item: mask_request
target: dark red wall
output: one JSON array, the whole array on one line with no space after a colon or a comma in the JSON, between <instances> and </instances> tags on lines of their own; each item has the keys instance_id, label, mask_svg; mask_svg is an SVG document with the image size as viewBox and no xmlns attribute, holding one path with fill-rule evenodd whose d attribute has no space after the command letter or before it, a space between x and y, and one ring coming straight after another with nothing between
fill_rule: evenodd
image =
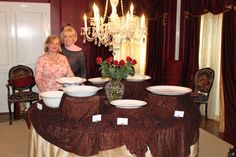
<instances>
[{"instance_id":1,"label":"dark red wall","mask_svg":"<svg viewBox=\"0 0 236 157\"><path fill-rule=\"evenodd\" d=\"M86 11L86 0L61 0L61 22L59 25L63 26L67 24L69 24L73 26L77 31L78 35L78 37L80 37L81 26L82 28L84 24L83 20L83 16ZM82 39L80 38L77 39L79 39L77 43L79 46L83 46Z\"/></svg>"}]
</instances>

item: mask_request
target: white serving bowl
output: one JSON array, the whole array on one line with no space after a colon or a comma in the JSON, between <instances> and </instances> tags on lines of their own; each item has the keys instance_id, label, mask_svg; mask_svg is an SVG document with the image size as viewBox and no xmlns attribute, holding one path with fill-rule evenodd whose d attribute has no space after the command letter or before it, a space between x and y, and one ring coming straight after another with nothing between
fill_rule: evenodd
<instances>
[{"instance_id":1,"label":"white serving bowl","mask_svg":"<svg viewBox=\"0 0 236 157\"><path fill-rule=\"evenodd\" d=\"M78 97L86 97L91 96L96 94L98 90L102 89L94 86L90 86L84 85L82 86L70 86L63 88L63 91L67 94L71 96Z\"/></svg>"},{"instance_id":2,"label":"white serving bowl","mask_svg":"<svg viewBox=\"0 0 236 157\"><path fill-rule=\"evenodd\" d=\"M41 98L42 96L43 101L45 104L46 105L49 107L54 108L58 108L61 100L62 94L63 96L63 91L48 91L40 93Z\"/></svg>"}]
</instances>

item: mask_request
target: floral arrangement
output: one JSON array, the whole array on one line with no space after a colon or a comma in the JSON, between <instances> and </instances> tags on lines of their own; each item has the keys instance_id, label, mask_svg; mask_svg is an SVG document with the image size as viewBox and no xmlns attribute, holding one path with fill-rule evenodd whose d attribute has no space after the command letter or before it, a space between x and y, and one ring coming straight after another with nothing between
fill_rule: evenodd
<instances>
[{"instance_id":1,"label":"floral arrangement","mask_svg":"<svg viewBox=\"0 0 236 157\"><path fill-rule=\"evenodd\" d=\"M128 56L126 59L126 61L122 59L120 61L116 60L114 60L112 56L104 60L102 59L104 58L98 57L96 59L96 63L101 66L100 67L99 70L100 70L103 77L108 77L114 79L120 80L122 79L126 79L128 75L134 76L133 75L135 74L134 65L137 64L137 61Z\"/></svg>"}]
</instances>

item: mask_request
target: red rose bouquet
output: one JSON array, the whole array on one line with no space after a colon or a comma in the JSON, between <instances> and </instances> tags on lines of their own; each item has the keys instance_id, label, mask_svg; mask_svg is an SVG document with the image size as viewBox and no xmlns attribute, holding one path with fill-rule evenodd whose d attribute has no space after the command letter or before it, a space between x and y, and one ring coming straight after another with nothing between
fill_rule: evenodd
<instances>
[{"instance_id":1,"label":"red rose bouquet","mask_svg":"<svg viewBox=\"0 0 236 157\"><path fill-rule=\"evenodd\" d=\"M134 67L133 66L138 62L135 60L128 56L126 59L126 60L121 59L120 61L116 60L114 60L112 56L104 60L102 59L104 58L98 57L96 59L96 63L101 66L100 67L99 70L100 70L103 77L109 77L109 78L121 80L122 79L126 79L128 75L129 75L133 76L135 73Z\"/></svg>"}]
</instances>

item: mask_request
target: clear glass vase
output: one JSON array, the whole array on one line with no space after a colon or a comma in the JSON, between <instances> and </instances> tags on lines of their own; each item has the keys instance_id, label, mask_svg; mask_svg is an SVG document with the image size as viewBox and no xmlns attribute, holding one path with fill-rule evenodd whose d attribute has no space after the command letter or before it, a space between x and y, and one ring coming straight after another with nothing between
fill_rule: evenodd
<instances>
[{"instance_id":1,"label":"clear glass vase","mask_svg":"<svg viewBox=\"0 0 236 157\"><path fill-rule=\"evenodd\" d=\"M121 99L122 99L124 92L124 86L121 81L122 80L116 79L112 79L107 83L105 85L105 89L107 97L110 102L114 100Z\"/></svg>"}]
</instances>

